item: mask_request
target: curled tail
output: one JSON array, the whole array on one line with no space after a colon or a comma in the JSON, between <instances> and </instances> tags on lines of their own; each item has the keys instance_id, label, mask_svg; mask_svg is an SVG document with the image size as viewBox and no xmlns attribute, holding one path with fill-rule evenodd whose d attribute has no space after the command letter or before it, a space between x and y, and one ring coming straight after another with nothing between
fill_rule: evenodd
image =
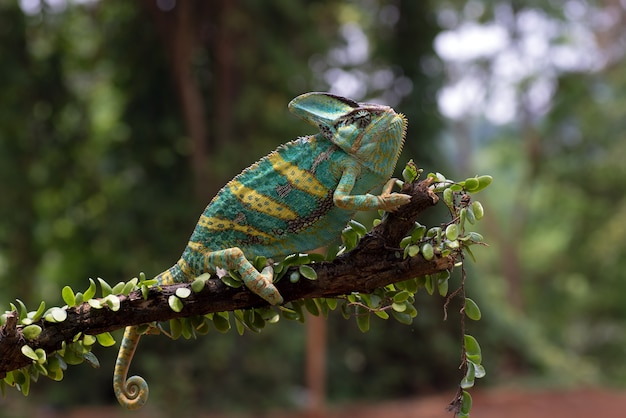
<instances>
[{"instance_id":1,"label":"curled tail","mask_svg":"<svg viewBox=\"0 0 626 418\"><path fill-rule=\"evenodd\" d=\"M133 376L127 379L129 368L140 339L141 334L136 326L128 326L125 331L114 369L113 386L115 395L119 403L128 409L133 410L141 408L147 401L149 393L149 389L146 380L139 376ZM181 264L185 265L183 260L179 260L177 264L156 277L158 281L159 285L165 285L172 284L179 281L184 281L185 276L180 266Z\"/></svg>"},{"instance_id":2,"label":"curled tail","mask_svg":"<svg viewBox=\"0 0 626 418\"><path fill-rule=\"evenodd\" d=\"M131 410L139 409L147 402L149 391L146 381L141 376L133 376L126 380L130 364L140 339L140 335L137 326L126 327L119 353L117 358L114 372L113 383L114 391L117 399L121 405Z\"/></svg>"}]
</instances>

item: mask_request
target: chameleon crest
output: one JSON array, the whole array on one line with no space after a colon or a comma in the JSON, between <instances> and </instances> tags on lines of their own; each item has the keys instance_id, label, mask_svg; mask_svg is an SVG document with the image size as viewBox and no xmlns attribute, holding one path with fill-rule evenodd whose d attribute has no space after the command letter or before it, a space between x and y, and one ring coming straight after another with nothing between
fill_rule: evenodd
<instances>
[{"instance_id":1,"label":"chameleon crest","mask_svg":"<svg viewBox=\"0 0 626 418\"><path fill-rule=\"evenodd\" d=\"M273 270L269 265L260 272L248 261L255 256L276 258L321 247L335 240L356 211L381 209L391 211L411 201L409 195L391 192L393 181L391 177L402 148L407 124L405 117L386 105L362 103L327 93L312 92L298 96L289 103L290 111L319 129L319 134L301 137L281 146L243 171L224 186L210 202L201 216L181 257L176 264L156 277L160 285L187 282L206 272L213 273L219 268L238 271L247 288L274 306L284 300L273 283ZM127 327L116 363L114 374L114 390L119 403L130 409L137 409L147 401L148 391L146 381L136 375L126 380L130 363L140 337L137 327ZM375 195L368 192L384 184L381 194Z\"/></svg>"}]
</instances>

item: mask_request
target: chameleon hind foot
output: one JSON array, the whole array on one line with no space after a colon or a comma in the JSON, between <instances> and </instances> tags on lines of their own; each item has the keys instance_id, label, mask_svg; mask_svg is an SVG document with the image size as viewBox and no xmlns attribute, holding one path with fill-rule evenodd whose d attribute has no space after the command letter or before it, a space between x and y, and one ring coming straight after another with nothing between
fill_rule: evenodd
<instances>
[{"instance_id":1,"label":"chameleon hind foot","mask_svg":"<svg viewBox=\"0 0 626 418\"><path fill-rule=\"evenodd\" d=\"M283 299L279 292L273 283L273 270L271 266L267 266L259 273L253 265L248 260L241 249L236 247L205 253L205 268L210 271L216 267L224 268L229 270L234 269L238 271L246 287L253 292L274 306L282 303Z\"/></svg>"},{"instance_id":2,"label":"chameleon hind foot","mask_svg":"<svg viewBox=\"0 0 626 418\"><path fill-rule=\"evenodd\" d=\"M273 305L281 304L284 300L273 283L273 269L270 265L263 269L261 273L256 272L256 270L251 274L242 275L242 279L247 287L253 292L261 297Z\"/></svg>"}]
</instances>

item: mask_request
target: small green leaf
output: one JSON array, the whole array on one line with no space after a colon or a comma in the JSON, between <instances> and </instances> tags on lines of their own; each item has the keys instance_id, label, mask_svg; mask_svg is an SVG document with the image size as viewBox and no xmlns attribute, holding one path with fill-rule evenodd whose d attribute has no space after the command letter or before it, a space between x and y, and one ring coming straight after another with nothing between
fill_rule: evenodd
<instances>
[{"instance_id":1,"label":"small green leaf","mask_svg":"<svg viewBox=\"0 0 626 418\"><path fill-rule=\"evenodd\" d=\"M75 295L71 287L69 286L65 286L62 290L62 297L65 303L70 307L72 307L76 305L76 300Z\"/></svg>"},{"instance_id":2,"label":"small green leaf","mask_svg":"<svg viewBox=\"0 0 626 418\"><path fill-rule=\"evenodd\" d=\"M125 284L121 291L121 294L128 296L136 287L136 283L131 280Z\"/></svg>"},{"instance_id":3,"label":"small green leaf","mask_svg":"<svg viewBox=\"0 0 626 418\"><path fill-rule=\"evenodd\" d=\"M97 278L97 279L100 284L102 292L102 297L105 297L112 293L112 289L110 285L105 281L101 278Z\"/></svg>"},{"instance_id":4,"label":"small green leaf","mask_svg":"<svg viewBox=\"0 0 626 418\"><path fill-rule=\"evenodd\" d=\"M449 280L445 279L446 280L438 280L438 293L441 295L439 296L445 297L448 293L449 284Z\"/></svg>"},{"instance_id":5,"label":"small green leaf","mask_svg":"<svg viewBox=\"0 0 626 418\"><path fill-rule=\"evenodd\" d=\"M464 181L465 189L469 192L473 192L478 190L479 184L478 178L474 177L475 178L468 178Z\"/></svg>"},{"instance_id":6,"label":"small green leaf","mask_svg":"<svg viewBox=\"0 0 626 418\"><path fill-rule=\"evenodd\" d=\"M416 242L422 239L425 234L427 230L426 226L422 225L418 222L415 222L415 226L412 232L411 233L412 242Z\"/></svg>"},{"instance_id":7,"label":"small green leaf","mask_svg":"<svg viewBox=\"0 0 626 418\"><path fill-rule=\"evenodd\" d=\"M75 306L81 305L85 300L82 292L77 292L75 295Z\"/></svg>"},{"instance_id":8,"label":"small green leaf","mask_svg":"<svg viewBox=\"0 0 626 418\"><path fill-rule=\"evenodd\" d=\"M181 312L183 308L183 304L181 300L176 296L175 295L171 295L168 299L168 303L171 309L175 312Z\"/></svg>"},{"instance_id":9,"label":"small green leaf","mask_svg":"<svg viewBox=\"0 0 626 418\"><path fill-rule=\"evenodd\" d=\"M238 278L233 277L229 274L227 274L219 278L225 284L230 287L236 288L240 288L243 284L243 282Z\"/></svg>"},{"instance_id":10,"label":"small green leaf","mask_svg":"<svg viewBox=\"0 0 626 418\"><path fill-rule=\"evenodd\" d=\"M474 255L469 246L464 246L463 249L468 255L472 260L472 261L476 262L476 259Z\"/></svg>"},{"instance_id":11,"label":"small green leaf","mask_svg":"<svg viewBox=\"0 0 626 418\"><path fill-rule=\"evenodd\" d=\"M91 335L84 335L84 336L82 340L83 346L88 347L92 347L90 346L94 345L97 340L97 339L95 336Z\"/></svg>"},{"instance_id":12,"label":"small green leaf","mask_svg":"<svg viewBox=\"0 0 626 418\"><path fill-rule=\"evenodd\" d=\"M445 233L446 237L449 241L455 241L458 237L458 225L456 224L451 224L446 227Z\"/></svg>"},{"instance_id":13,"label":"small green leaf","mask_svg":"<svg viewBox=\"0 0 626 418\"><path fill-rule=\"evenodd\" d=\"M397 293L397 294L393 296L393 302L396 303L402 303L408 300L411 295L408 291L404 290Z\"/></svg>"},{"instance_id":14,"label":"small green leaf","mask_svg":"<svg viewBox=\"0 0 626 418\"><path fill-rule=\"evenodd\" d=\"M317 274L315 270L311 267L307 265L303 265L299 267L299 273L306 278L310 280L317 280Z\"/></svg>"},{"instance_id":15,"label":"small green leaf","mask_svg":"<svg viewBox=\"0 0 626 418\"><path fill-rule=\"evenodd\" d=\"M424 243L422 246L421 251L423 256L425 260L432 260L434 257L434 249L431 243Z\"/></svg>"},{"instance_id":16,"label":"small green leaf","mask_svg":"<svg viewBox=\"0 0 626 418\"><path fill-rule=\"evenodd\" d=\"M28 310L25 305L24 302L19 299L16 299L17 304L18 302L19 308L19 317L20 321L22 321L27 317L28 311Z\"/></svg>"},{"instance_id":17,"label":"small green leaf","mask_svg":"<svg viewBox=\"0 0 626 418\"><path fill-rule=\"evenodd\" d=\"M469 298L465 298L465 304L464 311L468 318L477 321L481 319L481 312L478 306L473 300Z\"/></svg>"},{"instance_id":18,"label":"small green leaf","mask_svg":"<svg viewBox=\"0 0 626 418\"><path fill-rule=\"evenodd\" d=\"M48 310L46 314L44 314L44 318L46 321L55 323L62 322L67 318L67 314L66 310L61 308L55 307L53 307Z\"/></svg>"},{"instance_id":19,"label":"small green leaf","mask_svg":"<svg viewBox=\"0 0 626 418\"><path fill-rule=\"evenodd\" d=\"M475 364L480 365L482 361L482 356L480 347L476 339L472 336L468 334L465 334L464 341L467 359Z\"/></svg>"},{"instance_id":20,"label":"small green leaf","mask_svg":"<svg viewBox=\"0 0 626 418\"><path fill-rule=\"evenodd\" d=\"M312 299L307 298L303 300L303 302L305 307L309 312L310 313L315 316L319 316L320 312L318 307L314 300Z\"/></svg>"},{"instance_id":21,"label":"small green leaf","mask_svg":"<svg viewBox=\"0 0 626 418\"><path fill-rule=\"evenodd\" d=\"M93 308L96 309L100 309L103 307L102 300L103 299L90 299L86 302Z\"/></svg>"},{"instance_id":22,"label":"small green leaf","mask_svg":"<svg viewBox=\"0 0 626 418\"><path fill-rule=\"evenodd\" d=\"M435 281L431 275L426 275L424 284L425 288L429 295L433 295L435 286L434 283Z\"/></svg>"},{"instance_id":23,"label":"small green leaf","mask_svg":"<svg viewBox=\"0 0 626 418\"><path fill-rule=\"evenodd\" d=\"M47 355L44 349L40 348L35 349L35 353L37 357L37 361L40 365L41 364L45 363L47 359Z\"/></svg>"},{"instance_id":24,"label":"small green leaf","mask_svg":"<svg viewBox=\"0 0 626 418\"><path fill-rule=\"evenodd\" d=\"M96 355L91 352L87 352L85 353L84 354L84 359L88 364L94 368L99 368L100 366L99 360L97 359Z\"/></svg>"},{"instance_id":25,"label":"small green leaf","mask_svg":"<svg viewBox=\"0 0 626 418\"><path fill-rule=\"evenodd\" d=\"M355 231L355 232L361 236L365 235L367 232L367 228L362 224L354 220L349 220L349 224Z\"/></svg>"},{"instance_id":26,"label":"small green leaf","mask_svg":"<svg viewBox=\"0 0 626 418\"><path fill-rule=\"evenodd\" d=\"M88 300L94 297L96 293L96 285L93 279L89 278L90 285L89 285L88 289L84 292L83 296L83 300Z\"/></svg>"},{"instance_id":27,"label":"small green leaf","mask_svg":"<svg viewBox=\"0 0 626 418\"><path fill-rule=\"evenodd\" d=\"M191 291L189 288L185 287L181 287L176 289L175 294L178 298L183 299L187 298L191 295Z\"/></svg>"},{"instance_id":28,"label":"small green leaf","mask_svg":"<svg viewBox=\"0 0 626 418\"><path fill-rule=\"evenodd\" d=\"M179 339L182 334L182 325L181 321L177 318L176 318L169 320L170 330L170 335L173 340Z\"/></svg>"},{"instance_id":29,"label":"small green leaf","mask_svg":"<svg viewBox=\"0 0 626 418\"><path fill-rule=\"evenodd\" d=\"M31 379L29 373L23 373L23 383L19 383L19 389L22 393L24 396L28 396L30 387L30 383Z\"/></svg>"},{"instance_id":30,"label":"small green leaf","mask_svg":"<svg viewBox=\"0 0 626 418\"><path fill-rule=\"evenodd\" d=\"M353 249L356 245L358 241L358 235L355 230L350 227L346 227L342 232L342 240L347 250L349 250Z\"/></svg>"},{"instance_id":31,"label":"small green leaf","mask_svg":"<svg viewBox=\"0 0 626 418\"><path fill-rule=\"evenodd\" d=\"M219 312L215 314L213 314L213 325L217 331L224 333L230 331L230 324L228 312Z\"/></svg>"},{"instance_id":32,"label":"small green leaf","mask_svg":"<svg viewBox=\"0 0 626 418\"><path fill-rule=\"evenodd\" d=\"M462 394L462 401L460 411L463 415L464 414L469 417L470 409L471 411L472 402L472 398L470 394L466 391L464 390Z\"/></svg>"},{"instance_id":33,"label":"small green leaf","mask_svg":"<svg viewBox=\"0 0 626 418\"><path fill-rule=\"evenodd\" d=\"M22 332L24 336L27 340L31 340L37 338L40 334L42 330L42 328L38 325L28 325L22 329Z\"/></svg>"},{"instance_id":34,"label":"small green leaf","mask_svg":"<svg viewBox=\"0 0 626 418\"><path fill-rule=\"evenodd\" d=\"M198 293L202 291L205 286L206 283L205 280L196 278L191 284L191 289L192 289L194 293Z\"/></svg>"},{"instance_id":35,"label":"small green leaf","mask_svg":"<svg viewBox=\"0 0 626 418\"><path fill-rule=\"evenodd\" d=\"M453 207L453 198L454 194L451 188L446 188L443 192L443 197L445 204L449 207Z\"/></svg>"},{"instance_id":36,"label":"small green leaf","mask_svg":"<svg viewBox=\"0 0 626 418\"><path fill-rule=\"evenodd\" d=\"M396 302L392 303L392 307L393 311L398 312L405 312L406 310L406 304L404 303L394 303Z\"/></svg>"},{"instance_id":37,"label":"small green leaf","mask_svg":"<svg viewBox=\"0 0 626 418\"><path fill-rule=\"evenodd\" d=\"M111 289L111 293L114 294L122 294L122 290L123 290L126 284L125 282L119 282Z\"/></svg>"},{"instance_id":38,"label":"small green leaf","mask_svg":"<svg viewBox=\"0 0 626 418\"><path fill-rule=\"evenodd\" d=\"M267 263L267 258L263 256L256 256L253 263L254 267L258 270L262 270L266 267Z\"/></svg>"},{"instance_id":39,"label":"small green leaf","mask_svg":"<svg viewBox=\"0 0 626 418\"><path fill-rule=\"evenodd\" d=\"M482 190L487 187L492 183L493 179L493 177L489 175L482 175L477 178L478 184L478 186L471 192L475 193Z\"/></svg>"},{"instance_id":40,"label":"small green leaf","mask_svg":"<svg viewBox=\"0 0 626 418\"><path fill-rule=\"evenodd\" d=\"M36 362L39 358L37 354L35 352L31 347L27 345L23 345L21 348L21 352L28 358Z\"/></svg>"},{"instance_id":41,"label":"small green leaf","mask_svg":"<svg viewBox=\"0 0 626 418\"><path fill-rule=\"evenodd\" d=\"M409 279L402 282L397 283L396 286L401 286L401 288L405 290L411 294L415 294L418 290L418 284L416 279Z\"/></svg>"},{"instance_id":42,"label":"small green leaf","mask_svg":"<svg viewBox=\"0 0 626 418\"><path fill-rule=\"evenodd\" d=\"M481 378L485 376L486 374L485 368L481 365L474 364L475 370L475 377L477 378Z\"/></svg>"},{"instance_id":43,"label":"small green leaf","mask_svg":"<svg viewBox=\"0 0 626 418\"><path fill-rule=\"evenodd\" d=\"M472 211L474 215L476 220L479 220L483 218L484 214L484 210L482 204L478 201L473 201L471 205Z\"/></svg>"},{"instance_id":44,"label":"small green leaf","mask_svg":"<svg viewBox=\"0 0 626 418\"><path fill-rule=\"evenodd\" d=\"M475 215L473 211L473 208L470 204L470 206L466 208L466 219L471 225L475 224L476 220Z\"/></svg>"},{"instance_id":45,"label":"small green leaf","mask_svg":"<svg viewBox=\"0 0 626 418\"><path fill-rule=\"evenodd\" d=\"M460 384L461 388L466 389L473 387L475 382L475 370L474 365L471 361L467 363L467 371L465 375Z\"/></svg>"},{"instance_id":46,"label":"small green leaf","mask_svg":"<svg viewBox=\"0 0 626 418\"><path fill-rule=\"evenodd\" d=\"M413 182L418 178L421 172L422 171L417 169L412 159L406 165L402 172L402 176L404 181L408 183L412 183Z\"/></svg>"},{"instance_id":47,"label":"small green leaf","mask_svg":"<svg viewBox=\"0 0 626 418\"><path fill-rule=\"evenodd\" d=\"M114 345L115 344L115 340L109 332L99 334L95 336L99 344L104 347L109 347Z\"/></svg>"},{"instance_id":48,"label":"small green leaf","mask_svg":"<svg viewBox=\"0 0 626 418\"><path fill-rule=\"evenodd\" d=\"M362 306L358 306L356 312L356 319L357 325L360 331L364 333L369 331L370 325L370 314L368 310Z\"/></svg>"},{"instance_id":49,"label":"small green leaf","mask_svg":"<svg viewBox=\"0 0 626 418\"><path fill-rule=\"evenodd\" d=\"M420 250L418 245L410 245L407 252L409 257L414 257L419 254L419 252Z\"/></svg>"},{"instance_id":50,"label":"small green leaf","mask_svg":"<svg viewBox=\"0 0 626 418\"><path fill-rule=\"evenodd\" d=\"M45 311L45 306L46 306L44 301L41 301L41 302L37 310L37 311L29 313L28 318L33 322L35 322L39 320L42 316Z\"/></svg>"},{"instance_id":51,"label":"small green leaf","mask_svg":"<svg viewBox=\"0 0 626 418\"><path fill-rule=\"evenodd\" d=\"M413 321L413 317L405 312L398 312L392 309L391 314L398 322L399 322L405 325L411 325Z\"/></svg>"},{"instance_id":52,"label":"small green leaf","mask_svg":"<svg viewBox=\"0 0 626 418\"><path fill-rule=\"evenodd\" d=\"M382 319L386 320L389 319L390 316L389 315L386 311L382 310L375 310L374 313L379 317Z\"/></svg>"},{"instance_id":53,"label":"small green leaf","mask_svg":"<svg viewBox=\"0 0 626 418\"><path fill-rule=\"evenodd\" d=\"M467 235L472 241L477 242L482 242L484 241L484 237L479 233L472 231L467 234Z\"/></svg>"},{"instance_id":54,"label":"small green leaf","mask_svg":"<svg viewBox=\"0 0 626 418\"><path fill-rule=\"evenodd\" d=\"M121 305L120 299L117 295L111 294L101 300L106 303L106 304L110 310L115 312L119 310Z\"/></svg>"}]
</instances>

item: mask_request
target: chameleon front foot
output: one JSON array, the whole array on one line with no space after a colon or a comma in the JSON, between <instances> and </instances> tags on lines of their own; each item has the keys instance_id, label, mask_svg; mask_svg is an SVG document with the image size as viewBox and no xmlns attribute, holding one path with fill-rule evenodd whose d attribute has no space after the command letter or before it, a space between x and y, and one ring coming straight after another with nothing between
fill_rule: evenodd
<instances>
[{"instance_id":1,"label":"chameleon front foot","mask_svg":"<svg viewBox=\"0 0 626 418\"><path fill-rule=\"evenodd\" d=\"M391 178L384 186L380 195L377 196L379 204L379 208L386 211L393 212L397 210L401 206L409 203L411 199L411 196L406 194L393 192L392 191L394 185L397 180L395 178Z\"/></svg>"}]
</instances>

